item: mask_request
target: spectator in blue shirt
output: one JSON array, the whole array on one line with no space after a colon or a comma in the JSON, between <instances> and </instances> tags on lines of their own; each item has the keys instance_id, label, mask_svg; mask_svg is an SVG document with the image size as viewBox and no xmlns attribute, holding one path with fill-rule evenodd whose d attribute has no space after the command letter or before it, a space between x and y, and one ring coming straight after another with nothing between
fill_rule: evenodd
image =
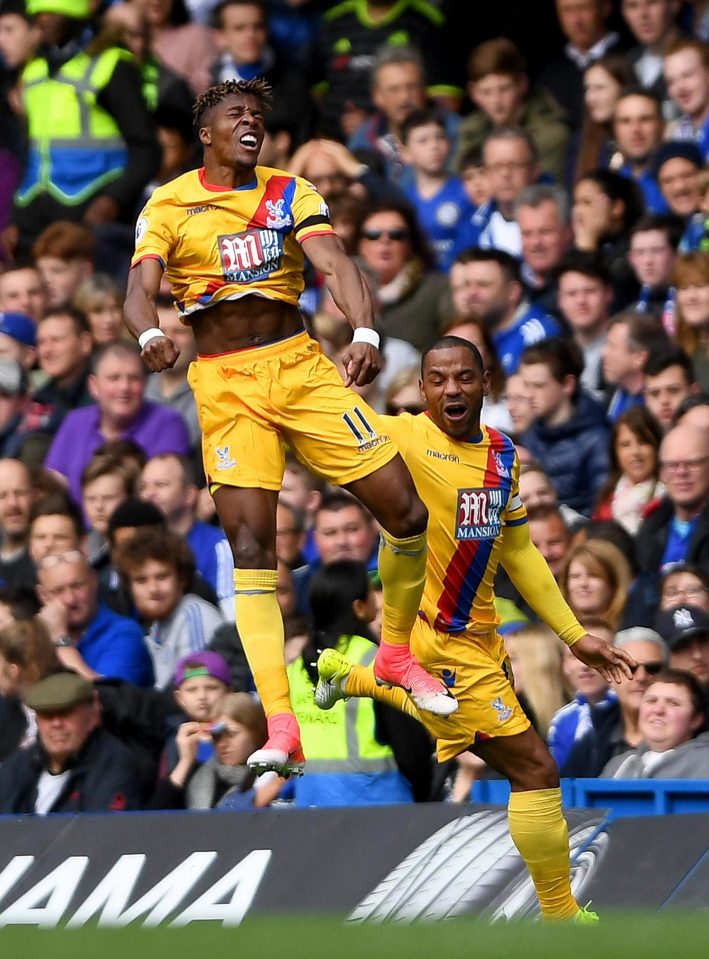
<instances>
[{"instance_id":1,"label":"spectator in blue shirt","mask_svg":"<svg viewBox=\"0 0 709 959\"><path fill-rule=\"evenodd\" d=\"M456 251L475 244L479 234L471 224L473 209L460 178L447 172L447 164L452 145L443 120L432 111L417 111L409 116L402 125L403 155L413 170L413 183L404 191L415 210L420 224L433 250L438 269L446 274L449 270Z\"/></svg>"},{"instance_id":2,"label":"spectator in blue shirt","mask_svg":"<svg viewBox=\"0 0 709 959\"><path fill-rule=\"evenodd\" d=\"M539 307L531 305L523 295L519 263L513 256L503 250L470 248L457 255L451 269L450 278L453 303L458 321L481 320L491 334L495 352L507 376L514 374L517 370L522 353L526 347L550 336L557 336L562 331L559 323Z\"/></svg>"},{"instance_id":3,"label":"spectator in blue shirt","mask_svg":"<svg viewBox=\"0 0 709 959\"><path fill-rule=\"evenodd\" d=\"M646 209L649 213L667 213L667 204L653 175L651 167L651 158L664 139L664 125L661 102L655 94L640 87L633 87L625 90L616 103L613 121L614 138L622 158L622 164L616 171L639 184L644 196Z\"/></svg>"},{"instance_id":4,"label":"spectator in blue shirt","mask_svg":"<svg viewBox=\"0 0 709 959\"><path fill-rule=\"evenodd\" d=\"M583 358L578 345L560 338L551 338L526 349L521 357L520 368L529 403L535 418L519 440L536 462L542 463L556 490L560 502L589 517L608 473L608 430L603 407L587 392L580 388L579 383L583 367Z\"/></svg>"},{"instance_id":5,"label":"spectator in blue shirt","mask_svg":"<svg viewBox=\"0 0 709 959\"><path fill-rule=\"evenodd\" d=\"M151 458L143 468L138 484L138 491L141 498L154 504L164 513L170 530L184 537L194 556L196 568L200 575L214 590L222 611L229 620L233 619L234 609L233 559L230 546L222 529L197 519L197 508L199 492L188 460L175 454L165 453Z\"/></svg>"},{"instance_id":6,"label":"spectator in blue shirt","mask_svg":"<svg viewBox=\"0 0 709 959\"><path fill-rule=\"evenodd\" d=\"M137 622L116 613L99 601L97 576L83 553L77 550L71 550L64 553L46 556L38 564L38 595L42 604L41 616L48 625L60 659L64 666L93 681L99 678L122 679L139 686L148 687L153 686L153 671L151 659L143 638L143 631Z\"/></svg>"},{"instance_id":7,"label":"spectator in blue shirt","mask_svg":"<svg viewBox=\"0 0 709 959\"><path fill-rule=\"evenodd\" d=\"M570 651L568 647L562 649L562 671L566 681L573 690L574 699L555 713L549 726L548 739L549 748L559 767L563 766L574 744L593 728L591 709L602 710L608 705L617 703L617 697L614 691L610 690L607 683L598 673L579 661ZM594 635L599 635L612 643L614 634L607 622L595 619L591 622L584 620L584 628L592 628Z\"/></svg>"}]
</instances>

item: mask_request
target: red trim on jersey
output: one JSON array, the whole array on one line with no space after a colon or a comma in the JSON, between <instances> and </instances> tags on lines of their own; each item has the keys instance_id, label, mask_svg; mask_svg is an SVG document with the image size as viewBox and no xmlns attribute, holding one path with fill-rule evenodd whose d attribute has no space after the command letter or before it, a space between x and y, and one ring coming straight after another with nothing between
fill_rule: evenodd
<instances>
[{"instance_id":1,"label":"red trim on jersey","mask_svg":"<svg viewBox=\"0 0 709 959\"><path fill-rule=\"evenodd\" d=\"M145 259L155 259L159 261L163 267L164 270L165 266L165 262L159 255L150 253L146 253L130 265L130 269L132 269Z\"/></svg>"},{"instance_id":2,"label":"red trim on jersey","mask_svg":"<svg viewBox=\"0 0 709 959\"><path fill-rule=\"evenodd\" d=\"M326 235L329 236L335 235L335 232L333 228L329 230L320 230L320 229L316 232L310 232L304 231L304 235L302 237L298 236L298 242L301 242L301 240L306 240L313 237ZM298 232L296 229L296 233Z\"/></svg>"},{"instance_id":3,"label":"red trim on jersey","mask_svg":"<svg viewBox=\"0 0 709 959\"><path fill-rule=\"evenodd\" d=\"M265 221L268 213L266 206L267 201L274 201L283 197L286 186L294 179L293 176L286 176L274 175L267 181L265 190L260 202L250 221L247 225L246 229L261 227Z\"/></svg>"},{"instance_id":4,"label":"red trim on jersey","mask_svg":"<svg viewBox=\"0 0 709 959\"><path fill-rule=\"evenodd\" d=\"M204 189L210 192L231 192L236 188L213 184L208 183L205 179L205 168L203 167L198 170L199 180Z\"/></svg>"},{"instance_id":5,"label":"red trim on jersey","mask_svg":"<svg viewBox=\"0 0 709 959\"><path fill-rule=\"evenodd\" d=\"M476 540L464 540L459 543L450 560L443 582L443 590L437 604L439 612L433 627L443 631L447 631L457 609L462 587L483 541ZM504 436L497 431L486 426L490 442L482 487L495 488L499 486L500 479L493 456L493 452L501 453L505 443Z\"/></svg>"}]
</instances>

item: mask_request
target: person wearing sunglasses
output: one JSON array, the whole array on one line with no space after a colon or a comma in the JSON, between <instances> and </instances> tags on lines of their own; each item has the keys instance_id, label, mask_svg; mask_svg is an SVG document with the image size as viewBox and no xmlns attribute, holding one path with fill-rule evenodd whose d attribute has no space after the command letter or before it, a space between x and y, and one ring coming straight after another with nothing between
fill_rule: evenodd
<instances>
[{"instance_id":1,"label":"person wearing sunglasses","mask_svg":"<svg viewBox=\"0 0 709 959\"><path fill-rule=\"evenodd\" d=\"M634 660L636 665L631 668L632 676L609 686L618 698L615 704L590 707L590 729L575 742L565 762L561 764L560 772L563 778L590 777L599 776L610 760L638 746L642 738L638 724L639 710L644 692L657 674L669 663L669 649L659 633L646 627L636 626L616 633L613 642L614 647L625 650Z\"/></svg>"},{"instance_id":2,"label":"person wearing sunglasses","mask_svg":"<svg viewBox=\"0 0 709 959\"><path fill-rule=\"evenodd\" d=\"M602 771L601 777L617 779L709 779L709 736L705 733L707 717L703 700L703 690L695 675L682 669L668 668L656 672L643 694L639 710L638 727L642 742L637 747L622 755L613 757Z\"/></svg>"},{"instance_id":3,"label":"person wearing sunglasses","mask_svg":"<svg viewBox=\"0 0 709 959\"><path fill-rule=\"evenodd\" d=\"M248 759L252 767L285 775L302 774L305 762L286 677L283 623L276 595L276 505L284 474L285 444L321 477L346 488L368 506L382 526L383 545L378 564L386 597L382 641L375 663L379 679L407 688L421 707L448 714L458 707L446 688L419 666L410 652L409 637L417 616L425 569L427 511L417 493L410 474L379 418L348 386L373 381L382 365L370 291L333 231L326 202L313 186L301 178L257 163L265 135L265 116L272 102L270 85L259 78L230 80L207 89L195 102L194 117L203 149L204 165L156 189L139 216L124 312L126 324L140 346L143 362L156 374L175 365L180 350L160 327L155 304L164 275L170 282L181 319L193 328L198 354L188 376L199 408L205 475L235 559L236 623L268 721L268 741ZM306 330L299 304L304 285L304 256L320 274L354 329L346 363L347 383Z\"/></svg>"},{"instance_id":4,"label":"person wearing sunglasses","mask_svg":"<svg viewBox=\"0 0 709 959\"><path fill-rule=\"evenodd\" d=\"M417 223L413 210L407 204L381 200L371 208L362 224L358 247L359 260L366 273L375 281L376 291L375 296L380 308L380 326L388 336L405 340L419 350L427 349L436 339L444 317L444 296L448 285L447 276L435 272L433 255Z\"/></svg>"}]
</instances>

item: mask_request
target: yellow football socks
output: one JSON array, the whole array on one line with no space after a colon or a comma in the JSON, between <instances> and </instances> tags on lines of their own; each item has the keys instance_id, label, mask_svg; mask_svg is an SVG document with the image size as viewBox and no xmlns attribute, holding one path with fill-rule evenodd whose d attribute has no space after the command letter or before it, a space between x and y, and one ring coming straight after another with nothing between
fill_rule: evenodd
<instances>
[{"instance_id":1,"label":"yellow football socks","mask_svg":"<svg viewBox=\"0 0 709 959\"><path fill-rule=\"evenodd\" d=\"M379 574L382 582L382 641L394 645L407 645L418 613L424 583L427 551L425 532L406 538L396 538L383 530L378 559Z\"/></svg>"},{"instance_id":2,"label":"yellow football socks","mask_svg":"<svg viewBox=\"0 0 709 959\"><path fill-rule=\"evenodd\" d=\"M272 570L235 569L234 576L236 599L236 624L266 716L282 713L293 713L284 658L284 633L283 622L276 594L277 572Z\"/></svg>"},{"instance_id":3,"label":"yellow football socks","mask_svg":"<svg viewBox=\"0 0 709 959\"><path fill-rule=\"evenodd\" d=\"M511 792L508 808L510 834L532 877L544 919L562 921L572 919L580 910L571 892L568 829L562 812L560 788Z\"/></svg>"}]
</instances>

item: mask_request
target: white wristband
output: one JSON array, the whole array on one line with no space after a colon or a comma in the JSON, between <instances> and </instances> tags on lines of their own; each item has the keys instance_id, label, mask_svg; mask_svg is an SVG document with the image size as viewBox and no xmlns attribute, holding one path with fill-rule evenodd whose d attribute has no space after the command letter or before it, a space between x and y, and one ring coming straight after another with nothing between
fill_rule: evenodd
<instances>
[{"instance_id":1,"label":"white wristband","mask_svg":"<svg viewBox=\"0 0 709 959\"><path fill-rule=\"evenodd\" d=\"M352 342L362 342L367 343L378 349L380 344L380 336L374 329L363 327L357 327L354 331Z\"/></svg>"},{"instance_id":2,"label":"white wristband","mask_svg":"<svg viewBox=\"0 0 709 959\"><path fill-rule=\"evenodd\" d=\"M138 343L142 351L152 339L165 336L164 332L160 329L155 327L146 330L138 336Z\"/></svg>"}]
</instances>

